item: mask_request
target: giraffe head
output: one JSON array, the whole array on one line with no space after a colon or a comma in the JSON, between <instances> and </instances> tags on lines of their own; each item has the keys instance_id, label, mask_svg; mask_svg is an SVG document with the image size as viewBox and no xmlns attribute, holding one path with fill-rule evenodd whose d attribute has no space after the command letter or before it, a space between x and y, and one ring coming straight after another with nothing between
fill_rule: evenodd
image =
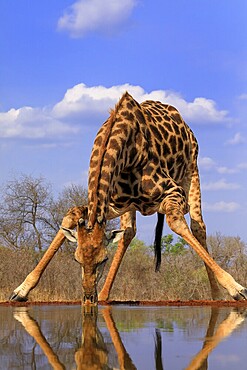
<instances>
[{"instance_id":1,"label":"giraffe head","mask_svg":"<svg viewBox=\"0 0 247 370\"><path fill-rule=\"evenodd\" d=\"M89 229L86 227L84 219L80 219L78 222L76 231L64 228L62 228L65 236L72 242L77 242L77 248L75 254L75 259L82 265L82 285L84 294L83 299L83 305L97 305L97 285L103 273L104 267L107 260L108 259L106 246L111 242L115 242L121 238L123 231L121 230L114 230L108 235L105 234L105 226L96 222L93 228Z\"/></svg>"}]
</instances>

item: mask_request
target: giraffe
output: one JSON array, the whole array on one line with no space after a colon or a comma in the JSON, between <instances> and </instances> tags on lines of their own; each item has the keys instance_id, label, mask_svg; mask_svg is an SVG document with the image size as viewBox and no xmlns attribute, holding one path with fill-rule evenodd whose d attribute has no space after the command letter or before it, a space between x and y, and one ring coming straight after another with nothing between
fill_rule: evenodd
<instances>
[{"instance_id":1,"label":"giraffe","mask_svg":"<svg viewBox=\"0 0 247 370\"><path fill-rule=\"evenodd\" d=\"M203 345L202 349L194 356L190 363L185 369L186 370L208 369L208 357L213 350L224 340L232 334L238 327L242 325L245 320L245 311L241 312L240 310L236 309L231 311L227 317L215 329L217 318L218 312L213 310L216 308L212 308L212 312L211 317L208 328ZM213 320L216 319L216 321Z\"/></svg>"},{"instance_id":2,"label":"giraffe","mask_svg":"<svg viewBox=\"0 0 247 370\"><path fill-rule=\"evenodd\" d=\"M99 330L97 320L98 316L97 307L90 305L90 311L82 311L82 331L81 344L74 354L76 365L76 369L80 370L89 369L109 369L108 364L111 352L106 346L105 341L105 335ZM246 314L245 310L237 309L233 309L224 320L217 324L219 308L215 307L211 307L211 315L202 348L194 355L189 364L185 369L189 370L208 369L208 357L222 341L233 334L238 328L242 326L246 319ZM41 329L41 323L38 323L30 314L27 307L24 307L14 310L14 318L21 323L26 332L32 337L39 346L53 369L62 370L66 368L59 358L43 333ZM119 369L135 370L136 368L130 356L125 347L113 317L112 312L112 307L106 305L100 312L103 318L111 338L112 343L118 358ZM155 349L154 353L155 357L156 369L163 369L162 358L162 341L160 329L155 328ZM89 308L89 306L84 306L84 308Z\"/></svg>"},{"instance_id":3,"label":"giraffe","mask_svg":"<svg viewBox=\"0 0 247 370\"><path fill-rule=\"evenodd\" d=\"M105 343L105 339L98 327L97 318L98 320L98 307L92 306L84 306L82 313L82 328L81 345L76 351L74 356L77 370L93 369L97 370L106 369L113 369L108 365L110 354L111 354ZM19 322L20 322L26 331L35 341L39 346L43 352L52 368L58 370L66 370L66 367L60 360L58 356L44 335L39 324L29 313L28 309L24 307L25 308L14 310L14 318ZM137 370L131 358L125 347L118 330L112 315L111 307L107 306L100 310L111 338L112 343L117 355L119 367L120 369Z\"/></svg>"},{"instance_id":4,"label":"giraffe","mask_svg":"<svg viewBox=\"0 0 247 370\"><path fill-rule=\"evenodd\" d=\"M202 216L200 182L197 162L198 152L198 143L192 131L184 121L177 109L161 102L148 100L140 104L126 91L111 112L109 117L99 130L96 136L91 154L88 185L88 206L74 209L65 216L62 226L40 263L14 291L9 299L16 300L26 300L29 292L38 282L42 273L52 257L66 237L78 243L75 256L82 266L82 284L84 292L83 304L95 305L98 300L107 300L120 265L127 248L136 233L136 211L144 215L158 214L155 236L156 271L160 269L161 258L161 238L165 216L171 230L182 237L197 253L205 263L210 284L213 299L220 298L219 282L235 300L247 299L247 289L235 281L233 277L219 266L208 253L206 242L206 228ZM119 241L117 249L101 292L97 296L97 284L107 257L106 245L110 240ZM120 216L121 230L115 230L109 238L105 233L106 221ZM190 213L190 229L184 215ZM77 226L77 232L71 230Z\"/></svg>"}]
</instances>

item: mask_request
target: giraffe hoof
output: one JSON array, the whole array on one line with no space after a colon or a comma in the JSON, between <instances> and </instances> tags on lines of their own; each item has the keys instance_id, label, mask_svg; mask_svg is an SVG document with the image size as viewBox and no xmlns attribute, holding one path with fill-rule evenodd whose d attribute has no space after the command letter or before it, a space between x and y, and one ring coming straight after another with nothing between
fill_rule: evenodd
<instances>
[{"instance_id":1,"label":"giraffe hoof","mask_svg":"<svg viewBox=\"0 0 247 370\"><path fill-rule=\"evenodd\" d=\"M245 288L240 291L240 295L241 295L243 299L247 300L247 289Z\"/></svg>"},{"instance_id":2,"label":"giraffe hoof","mask_svg":"<svg viewBox=\"0 0 247 370\"><path fill-rule=\"evenodd\" d=\"M233 297L236 301L245 300L247 300L247 289L245 288L241 290L234 296Z\"/></svg>"},{"instance_id":3,"label":"giraffe hoof","mask_svg":"<svg viewBox=\"0 0 247 370\"><path fill-rule=\"evenodd\" d=\"M9 300L12 301L21 302L25 302L29 299L26 297L24 297L20 295L17 295L19 294L14 292L10 295Z\"/></svg>"}]
</instances>

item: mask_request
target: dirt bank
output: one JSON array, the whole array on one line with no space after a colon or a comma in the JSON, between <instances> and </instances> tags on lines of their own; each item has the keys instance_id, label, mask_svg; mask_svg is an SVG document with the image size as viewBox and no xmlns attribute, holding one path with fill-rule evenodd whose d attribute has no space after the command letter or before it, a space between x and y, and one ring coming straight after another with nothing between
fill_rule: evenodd
<instances>
[{"instance_id":1,"label":"dirt bank","mask_svg":"<svg viewBox=\"0 0 247 370\"><path fill-rule=\"evenodd\" d=\"M226 301L198 300L182 301L178 300L174 301L120 301L111 300L107 301L99 301L99 305L122 305L145 306L178 306L176 307L183 306L203 306L224 307L247 307L247 301ZM36 302L28 301L30 302L0 302L0 306L8 306L21 307L37 305L80 305L82 301L54 301L46 302L42 301Z\"/></svg>"}]
</instances>

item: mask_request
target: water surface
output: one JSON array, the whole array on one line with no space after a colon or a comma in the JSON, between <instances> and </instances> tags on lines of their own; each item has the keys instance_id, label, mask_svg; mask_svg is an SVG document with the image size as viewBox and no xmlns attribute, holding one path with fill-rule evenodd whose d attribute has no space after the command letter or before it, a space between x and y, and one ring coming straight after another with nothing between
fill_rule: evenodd
<instances>
[{"instance_id":1,"label":"water surface","mask_svg":"<svg viewBox=\"0 0 247 370\"><path fill-rule=\"evenodd\" d=\"M129 370L136 369L145 370L160 369L173 370L191 369L231 370L235 367L241 369L247 368L247 323L245 319L246 311L229 308L193 307L143 307L123 306L103 307L84 313L81 306L34 306L19 308L0 306L0 369L7 369L125 369Z\"/></svg>"}]
</instances>

